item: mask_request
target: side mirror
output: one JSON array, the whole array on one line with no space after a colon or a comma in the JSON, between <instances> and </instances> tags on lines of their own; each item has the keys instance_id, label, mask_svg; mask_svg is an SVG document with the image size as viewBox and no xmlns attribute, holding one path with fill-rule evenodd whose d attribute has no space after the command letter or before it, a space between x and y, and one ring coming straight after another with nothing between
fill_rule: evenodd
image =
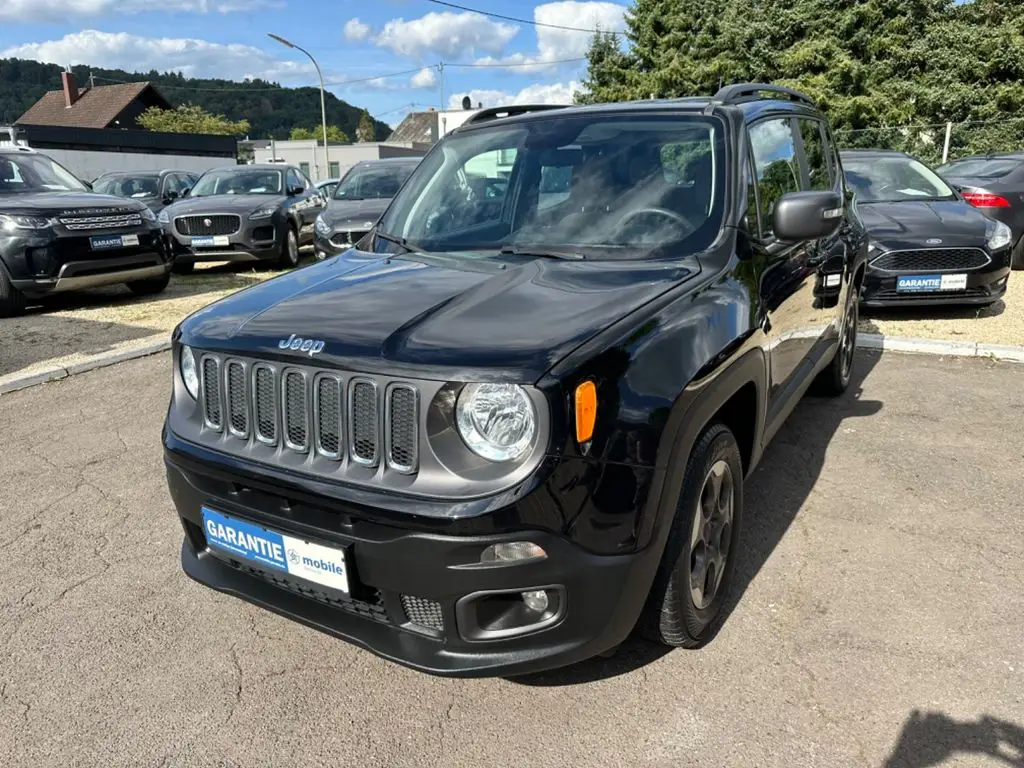
<instances>
[{"instance_id":1,"label":"side mirror","mask_svg":"<svg viewBox=\"0 0 1024 768\"><path fill-rule=\"evenodd\" d=\"M165 195L164 199L165 203L169 203L174 201L179 197L179 193L174 190L168 190Z\"/></svg>"},{"instance_id":2,"label":"side mirror","mask_svg":"<svg viewBox=\"0 0 1024 768\"><path fill-rule=\"evenodd\" d=\"M187 187L182 190L180 197L183 198L188 197L190 193L190 188Z\"/></svg>"},{"instance_id":3,"label":"side mirror","mask_svg":"<svg viewBox=\"0 0 1024 768\"><path fill-rule=\"evenodd\" d=\"M829 236L837 230L842 221L844 210L843 200L840 194L830 191L799 191L785 194L776 201L773 213L773 230L777 239L784 241L799 241L816 239Z\"/></svg>"},{"instance_id":4,"label":"side mirror","mask_svg":"<svg viewBox=\"0 0 1024 768\"><path fill-rule=\"evenodd\" d=\"M288 188L287 193L290 196L296 196L300 194L305 191L302 187L295 186Z\"/></svg>"},{"instance_id":5,"label":"side mirror","mask_svg":"<svg viewBox=\"0 0 1024 768\"><path fill-rule=\"evenodd\" d=\"M86 181L81 182L85 185L88 190L93 191L93 186L92 182Z\"/></svg>"}]
</instances>

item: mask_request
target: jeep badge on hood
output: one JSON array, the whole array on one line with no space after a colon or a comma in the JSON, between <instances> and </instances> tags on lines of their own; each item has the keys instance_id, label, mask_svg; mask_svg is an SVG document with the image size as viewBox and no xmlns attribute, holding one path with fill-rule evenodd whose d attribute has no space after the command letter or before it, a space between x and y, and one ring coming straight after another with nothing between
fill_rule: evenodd
<instances>
[{"instance_id":1,"label":"jeep badge on hood","mask_svg":"<svg viewBox=\"0 0 1024 768\"><path fill-rule=\"evenodd\" d=\"M289 349L295 351L305 352L311 357L324 350L325 342L321 340L304 339L293 334L287 339L281 339L278 343L279 349Z\"/></svg>"}]
</instances>

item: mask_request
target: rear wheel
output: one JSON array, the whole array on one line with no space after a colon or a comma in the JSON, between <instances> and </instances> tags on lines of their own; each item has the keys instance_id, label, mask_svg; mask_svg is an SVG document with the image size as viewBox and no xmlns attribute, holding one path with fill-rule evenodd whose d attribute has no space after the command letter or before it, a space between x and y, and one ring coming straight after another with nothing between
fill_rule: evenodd
<instances>
[{"instance_id":1,"label":"rear wheel","mask_svg":"<svg viewBox=\"0 0 1024 768\"><path fill-rule=\"evenodd\" d=\"M5 268L0 264L0 317L13 317L24 313L27 305L27 301L25 295L13 286L7 273Z\"/></svg>"},{"instance_id":2,"label":"rear wheel","mask_svg":"<svg viewBox=\"0 0 1024 768\"><path fill-rule=\"evenodd\" d=\"M707 428L702 434L689 457L675 516L663 556L640 622L641 632L650 640L674 647L698 648L710 640L720 619L735 568L736 551L743 507L743 486L742 463L738 445L731 431L719 422Z\"/></svg>"},{"instance_id":3,"label":"rear wheel","mask_svg":"<svg viewBox=\"0 0 1024 768\"><path fill-rule=\"evenodd\" d=\"M141 296L153 295L158 294L165 290L169 283L170 279L170 273L166 273L161 277L127 283L127 287L135 294Z\"/></svg>"},{"instance_id":4,"label":"rear wheel","mask_svg":"<svg viewBox=\"0 0 1024 768\"><path fill-rule=\"evenodd\" d=\"M298 265L299 258L297 233L292 225L288 225L281 251L277 264L280 268L285 269L293 268Z\"/></svg>"},{"instance_id":5,"label":"rear wheel","mask_svg":"<svg viewBox=\"0 0 1024 768\"><path fill-rule=\"evenodd\" d=\"M849 289L845 308L841 321L838 346L832 361L819 375L817 385L822 394L829 396L838 396L844 393L848 387L851 379L856 349L859 314L859 289L853 283Z\"/></svg>"}]
</instances>

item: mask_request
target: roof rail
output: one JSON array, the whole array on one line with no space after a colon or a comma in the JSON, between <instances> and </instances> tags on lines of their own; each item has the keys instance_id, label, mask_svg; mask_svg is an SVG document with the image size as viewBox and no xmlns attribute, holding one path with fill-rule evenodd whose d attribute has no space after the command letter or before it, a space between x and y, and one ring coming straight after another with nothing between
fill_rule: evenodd
<instances>
[{"instance_id":1,"label":"roof rail","mask_svg":"<svg viewBox=\"0 0 1024 768\"><path fill-rule=\"evenodd\" d=\"M782 96L799 103L815 106L813 100L806 95L793 89L777 85L753 83L739 83L725 86L714 95L713 101L722 104L736 104L749 101L757 100L763 92Z\"/></svg>"},{"instance_id":2,"label":"roof rail","mask_svg":"<svg viewBox=\"0 0 1024 768\"><path fill-rule=\"evenodd\" d=\"M479 123L503 117L509 117L528 113L566 108L567 105L552 105L539 104L535 105L514 105L488 108L478 111L462 124L467 125Z\"/></svg>"}]
</instances>

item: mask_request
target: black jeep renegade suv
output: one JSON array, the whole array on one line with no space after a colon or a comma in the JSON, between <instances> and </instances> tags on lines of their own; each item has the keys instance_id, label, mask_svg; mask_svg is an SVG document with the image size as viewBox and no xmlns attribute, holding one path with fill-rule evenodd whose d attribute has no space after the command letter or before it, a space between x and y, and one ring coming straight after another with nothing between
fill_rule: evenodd
<instances>
[{"instance_id":1,"label":"black jeep renegade suv","mask_svg":"<svg viewBox=\"0 0 1024 768\"><path fill-rule=\"evenodd\" d=\"M697 647L712 636L737 559L745 477L812 381L837 394L850 382L867 239L850 203L827 123L805 95L769 85L733 85L712 97L571 108L517 107L482 111L432 149L370 233L338 257L253 287L195 313L174 332L174 389L163 436L168 482L186 534L181 561L189 577L423 671L447 675L517 674L563 665L612 650L636 627L652 639L674 646Z\"/></svg>"}]
</instances>

